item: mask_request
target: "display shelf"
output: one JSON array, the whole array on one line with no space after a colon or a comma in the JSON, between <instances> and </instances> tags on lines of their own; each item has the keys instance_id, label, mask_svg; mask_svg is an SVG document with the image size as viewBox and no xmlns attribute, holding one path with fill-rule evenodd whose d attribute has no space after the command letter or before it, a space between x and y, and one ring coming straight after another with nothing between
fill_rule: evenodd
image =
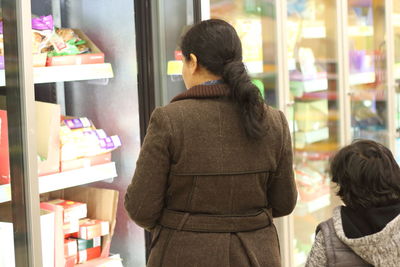
<instances>
[{"instance_id":1,"label":"display shelf","mask_svg":"<svg viewBox=\"0 0 400 267\"><path fill-rule=\"evenodd\" d=\"M117 176L115 162L111 162L106 164L97 165L85 168L68 171L39 177L39 193L44 193L48 192L81 185L95 182L109 179ZM11 191L10 184L5 185L0 185L0 203L10 201L11 199Z\"/></svg>"},{"instance_id":2,"label":"display shelf","mask_svg":"<svg viewBox=\"0 0 400 267\"><path fill-rule=\"evenodd\" d=\"M373 36L374 33L373 26L352 26L348 27L348 35L352 37L368 37Z\"/></svg>"},{"instance_id":3,"label":"display shelf","mask_svg":"<svg viewBox=\"0 0 400 267\"><path fill-rule=\"evenodd\" d=\"M366 84L375 82L375 72L359 72L361 73L356 73L350 74L349 81L350 85Z\"/></svg>"},{"instance_id":4,"label":"display shelf","mask_svg":"<svg viewBox=\"0 0 400 267\"><path fill-rule=\"evenodd\" d=\"M59 82L74 81L85 80L102 79L113 78L114 74L110 63L105 63L101 64L92 64L72 65L62 66L40 67L36 67L33 72L35 84L44 83ZM5 86L5 70L0 70L0 86Z\"/></svg>"}]
</instances>

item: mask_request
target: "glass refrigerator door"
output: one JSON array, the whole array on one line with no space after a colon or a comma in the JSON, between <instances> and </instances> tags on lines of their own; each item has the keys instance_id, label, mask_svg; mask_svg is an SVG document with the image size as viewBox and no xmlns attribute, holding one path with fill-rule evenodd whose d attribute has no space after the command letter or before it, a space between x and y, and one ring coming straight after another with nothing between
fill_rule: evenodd
<instances>
[{"instance_id":1,"label":"glass refrigerator door","mask_svg":"<svg viewBox=\"0 0 400 267\"><path fill-rule=\"evenodd\" d=\"M41 260L39 212L39 203L34 163L36 159L33 152L35 148L32 124L34 115L34 109L32 109L33 87L29 69L30 63L28 52L30 43L22 39L22 33L27 30L26 21L30 14L30 5L24 0L16 1L0 1L0 266L7 267L43 266ZM49 214L46 218L53 215Z\"/></svg>"},{"instance_id":2,"label":"glass refrigerator door","mask_svg":"<svg viewBox=\"0 0 400 267\"><path fill-rule=\"evenodd\" d=\"M396 132L396 160L400 163L400 1L395 0L391 3L393 3L393 14L392 14L394 30L394 59L395 63L394 70L394 76L396 87L396 103L397 101L395 117L396 118L395 122Z\"/></svg>"},{"instance_id":3,"label":"glass refrigerator door","mask_svg":"<svg viewBox=\"0 0 400 267\"><path fill-rule=\"evenodd\" d=\"M160 77L156 82L156 88L161 88L161 90L156 90L156 106L165 105L169 103L173 97L186 90L182 76L182 56L179 45L182 36L189 26L194 23L194 9L193 0L176 0L166 1L158 0L155 4L156 12L153 21L155 35L154 46L156 55L155 68L156 76Z\"/></svg>"},{"instance_id":4,"label":"glass refrigerator door","mask_svg":"<svg viewBox=\"0 0 400 267\"><path fill-rule=\"evenodd\" d=\"M286 36L288 44L288 63L290 87L290 98L294 102L287 115L291 127L294 146L296 182L299 194L299 198L294 213L294 266L303 266L312 245L316 228L319 222L327 219L331 216L332 208L336 206L338 202L331 189L328 171L330 158L339 147L340 140L339 133L339 105L337 68L338 64L337 45L337 25L335 1L327 0L288 0L287 5L287 27Z\"/></svg>"},{"instance_id":5,"label":"glass refrigerator door","mask_svg":"<svg viewBox=\"0 0 400 267\"><path fill-rule=\"evenodd\" d=\"M348 33L349 57L349 81L351 101L351 126L353 139L361 138L372 139L388 146L387 96L386 75L385 42L385 8L383 0L349 0L347 4L348 16L348 25L347 29Z\"/></svg>"},{"instance_id":6,"label":"glass refrigerator door","mask_svg":"<svg viewBox=\"0 0 400 267\"><path fill-rule=\"evenodd\" d=\"M243 60L253 82L259 89L266 103L274 107L278 107L278 100L276 58L276 37L275 30L276 26L275 7L275 0L269 0L259 1L253 0L210 0L210 17L225 20L234 26L242 42L243 56Z\"/></svg>"}]
</instances>

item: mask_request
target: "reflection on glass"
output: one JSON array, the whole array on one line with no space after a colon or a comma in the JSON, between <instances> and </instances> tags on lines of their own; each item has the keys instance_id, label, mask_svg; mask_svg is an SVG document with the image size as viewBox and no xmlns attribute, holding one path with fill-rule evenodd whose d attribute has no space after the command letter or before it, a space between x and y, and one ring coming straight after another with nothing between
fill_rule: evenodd
<instances>
[{"instance_id":1,"label":"reflection on glass","mask_svg":"<svg viewBox=\"0 0 400 267\"><path fill-rule=\"evenodd\" d=\"M288 117L292 132L295 154L295 167L296 181L299 193L299 199L294 214L294 257L295 266L303 266L311 248L317 223L330 218L333 207L339 203L331 190L330 181L328 170L329 159L339 146L339 139L337 71L336 10L335 1L327 0L287 0L287 31L289 66L290 92L294 105L290 109Z\"/></svg>"},{"instance_id":2,"label":"reflection on glass","mask_svg":"<svg viewBox=\"0 0 400 267\"><path fill-rule=\"evenodd\" d=\"M277 76L276 71L276 53L275 18L275 5L274 0L266 0L262 1L254 0L210 0L211 18L216 18L225 20L234 26L242 42L243 56L243 60L251 77L253 82L259 89L266 102L272 106L277 107L278 103L277 98L277 84L276 80Z\"/></svg>"},{"instance_id":3,"label":"reflection on glass","mask_svg":"<svg viewBox=\"0 0 400 267\"><path fill-rule=\"evenodd\" d=\"M396 0L393 0L393 14L392 14L394 29L394 52L395 58L394 75L396 87L396 93L397 111L395 115L396 121L396 133L397 131L396 140L396 160L400 163L400 1Z\"/></svg>"},{"instance_id":4,"label":"reflection on glass","mask_svg":"<svg viewBox=\"0 0 400 267\"><path fill-rule=\"evenodd\" d=\"M348 2L348 14L349 56L349 62L350 74L349 79L350 85L352 122L351 120L353 138L363 138L372 139L387 145L387 114L385 70L385 50L384 41L385 29L384 27L385 15L384 1L360 0L352 0Z\"/></svg>"}]
</instances>

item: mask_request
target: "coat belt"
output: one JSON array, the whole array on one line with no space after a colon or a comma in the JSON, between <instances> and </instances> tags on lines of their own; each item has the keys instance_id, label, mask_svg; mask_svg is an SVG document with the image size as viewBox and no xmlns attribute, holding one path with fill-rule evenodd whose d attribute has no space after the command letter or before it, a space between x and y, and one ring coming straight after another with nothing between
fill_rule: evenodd
<instances>
[{"instance_id":1,"label":"coat belt","mask_svg":"<svg viewBox=\"0 0 400 267\"><path fill-rule=\"evenodd\" d=\"M187 212L182 212L164 209L161 217L158 223L164 227L181 231L204 232L225 233L253 231L272 225L272 220L271 211L266 209L254 214L242 215L219 215L199 214L195 214Z\"/></svg>"}]
</instances>

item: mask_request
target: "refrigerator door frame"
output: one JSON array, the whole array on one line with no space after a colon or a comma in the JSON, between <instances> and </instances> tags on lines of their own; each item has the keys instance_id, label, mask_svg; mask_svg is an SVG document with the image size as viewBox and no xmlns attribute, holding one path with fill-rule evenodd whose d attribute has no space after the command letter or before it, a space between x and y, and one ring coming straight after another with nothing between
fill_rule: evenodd
<instances>
[{"instance_id":1,"label":"refrigerator door frame","mask_svg":"<svg viewBox=\"0 0 400 267\"><path fill-rule=\"evenodd\" d=\"M32 58L31 7L30 0L8 1L2 1L2 7L4 23L4 39L6 84L5 88L8 118L10 157L11 188L12 200L11 204L13 221L15 256L16 267L42 267L39 195L38 186L35 126L35 111Z\"/></svg>"}]
</instances>

